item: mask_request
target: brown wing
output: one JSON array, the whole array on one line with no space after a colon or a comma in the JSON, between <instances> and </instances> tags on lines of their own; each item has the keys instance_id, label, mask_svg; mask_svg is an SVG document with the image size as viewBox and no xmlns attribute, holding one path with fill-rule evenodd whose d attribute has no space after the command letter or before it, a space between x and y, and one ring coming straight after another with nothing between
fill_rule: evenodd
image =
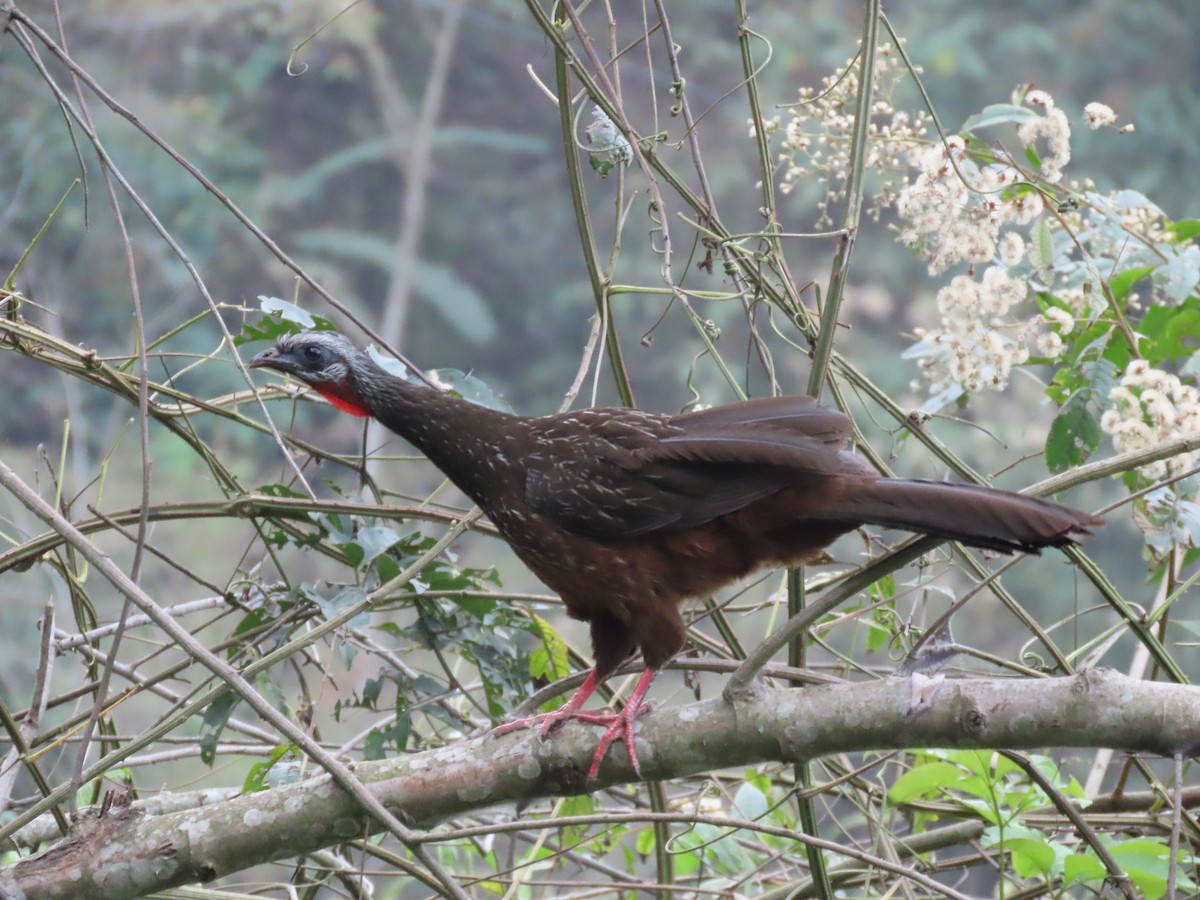
<instances>
[{"instance_id":1,"label":"brown wing","mask_svg":"<svg viewBox=\"0 0 1200 900\"><path fill-rule=\"evenodd\" d=\"M787 396L761 398L709 408L672 417L670 422L683 428L756 425L764 425L795 432L821 441L832 447L844 449L852 432L852 420L836 409L819 405L815 398L805 395Z\"/></svg>"},{"instance_id":2,"label":"brown wing","mask_svg":"<svg viewBox=\"0 0 1200 900\"><path fill-rule=\"evenodd\" d=\"M632 412L594 416L589 411L541 420L533 433L542 447L527 458L525 499L531 508L574 533L601 540L630 538L656 531L689 529L741 508L784 487L846 471L848 457L840 454L850 429L849 419L837 411L824 408L807 396L749 401L668 418ZM555 451L554 443L568 440L571 452Z\"/></svg>"}]
</instances>

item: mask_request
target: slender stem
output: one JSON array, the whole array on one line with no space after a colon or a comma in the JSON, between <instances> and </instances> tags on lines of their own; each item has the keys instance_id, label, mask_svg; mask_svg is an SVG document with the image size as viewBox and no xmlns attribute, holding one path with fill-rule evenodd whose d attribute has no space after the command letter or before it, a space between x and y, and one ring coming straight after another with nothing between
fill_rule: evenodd
<instances>
[{"instance_id":1,"label":"slender stem","mask_svg":"<svg viewBox=\"0 0 1200 900\"><path fill-rule=\"evenodd\" d=\"M555 47L555 76L565 163L580 242L597 309L604 328L604 346L618 394L624 406L633 407L635 403L632 387L625 367L618 334L610 309L610 284L602 275L597 253L583 175L583 170L575 140L568 57L561 47Z\"/></svg>"},{"instance_id":2,"label":"slender stem","mask_svg":"<svg viewBox=\"0 0 1200 900\"><path fill-rule=\"evenodd\" d=\"M806 629L827 613L885 575L918 558L941 544L943 539L925 536L909 540L895 550L853 573L837 588L791 617L785 625L769 636L751 653L729 680L723 693L727 700L732 700L745 691L774 654L784 647L794 635Z\"/></svg>"},{"instance_id":3,"label":"slender stem","mask_svg":"<svg viewBox=\"0 0 1200 900\"><path fill-rule=\"evenodd\" d=\"M74 549L82 556L122 594L141 609L193 659L205 666L234 692L285 737L298 746L328 773L330 777L384 827L399 839L442 885L449 896L466 900L467 896L457 882L429 852L414 839L413 832L380 802L343 763L313 740L305 731L277 709L255 689L244 673L239 672L207 648L184 627L169 615L110 559L21 480L11 468L0 461L0 484L16 497L24 506L64 536ZM394 579L374 593L390 590L398 579ZM338 619L349 621L344 612ZM258 661L261 668L264 657Z\"/></svg>"},{"instance_id":4,"label":"slender stem","mask_svg":"<svg viewBox=\"0 0 1200 900\"><path fill-rule=\"evenodd\" d=\"M1085 819L1077 806L1054 785L1029 758L1023 754L1011 751L1000 751L1001 755L1018 765L1033 782L1037 784L1055 806L1072 824L1084 840L1105 866L1108 873L1108 880L1117 887L1128 900L1135 900L1138 895L1130 879Z\"/></svg>"},{"instance_id":5,"label":"slender stem","mask_svg":"<svg viewBox=\"0 0 1200 900\"><path fill-rule=\"evenodd\" d=\"M818 398L829 367L840 307L848 277L850 260L860 224L863 201L863 188L866 171L866 148L870 119L874 78L874 66L879 24L881 0L864 0L865 14L861 52L859 56L859 80L854 123L850 139L849 176L847 183L846 209L842 225L842 234L834 259L821 316L820 329L815 346L808 384L808 393Z\"/></svg>"},{"instance_id":6,"label":"slender stem","mask_svg":"<svg viewBox=\"0 0 1200 900\"><path fill-rule=\"evenodd\" d=\"M818 837L819 829L813 794L810 790L813 785L811 762L807 761L794 764L793 771L796 784L800 789L797 793L796 799L801 827L805 833ZM834 896L822 850L819 846L809 843L804 846L817 896L822 900L831 900ZM802 613L805 607L804 567L789 568L787 575L788 611L790 619ZM798 632L788 644L788 666L803 669L806 662L806 647L803 634Z\"/></svg>"},{"instance_id":7,"label":"slender stem","mask_svg":"<svg viewBox=\"0 0 1200 900\"><path fill-rule=\"evenodd\" d=\"M1177 751L1173 758L1172 806L1172 820L1169 844L1169 861L1166 894L1167 900L1177 900L1177 887L1180 840L1182 831L1183 777L1184 760L1182 752Z\"/></svg>"}]
</instances>

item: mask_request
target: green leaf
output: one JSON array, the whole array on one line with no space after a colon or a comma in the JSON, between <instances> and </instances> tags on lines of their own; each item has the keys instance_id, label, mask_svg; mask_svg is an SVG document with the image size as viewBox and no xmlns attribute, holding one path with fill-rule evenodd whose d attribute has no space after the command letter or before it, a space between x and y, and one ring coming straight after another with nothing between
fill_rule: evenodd
<instances>
[{"instance_id":1,"label":"green leaf","mask_svg":"<svg viewBox=\"0 0 1200 900\"><path fill-rule=\"evenodd\" d=\"M81 785L75 795L76 807L81 808L95 805L101 802L103 796L108 787L115 783L132 788L134 782L131 769L127 767L120 767L108 770L104 774Z\"/></svg>"},{"instance_id":2,"label":"green leaf","mask_svg":"<svg viewBox=\"0 0 1200 900\"><path fill-rule=\"evenodd\" d=\"M266 314L257 325L247 322L243 324L242 332L234 337L234 345L239 347L250 342L268 340L274 342L281 336L287 334L294 334L304 330L312 330L325 331L334 330L333 324L327 319L310 314L294 304L278 298L259 295L260 307Z\"/></svg>"},{"instance_id":3,"label":"green leaf","mask_svg":"<svg viewBox=\"0 0 1200 900\"><path fill-rule=\"evenodd\" d=\"M239 347L251 342L262 341L269 341L273 343L282 335L297 333L298 329L294 323L283 320L277 317L264 316L257 325L249 322L244 323L240 334L234 336L234 345Z\"/></svg>"},{"instance_id":4,"label":"green leaf","mask_svg":"<svg viewBox=\"0 0 1200 900\"><path fill-rule=\"evenodd\" d=\"M95 778L80 785L75 794L75 801L77 808L84 808L95 805L99 802L102 796L103 788L103 779L99 778Z\"/></svg>"},{"instance_id":5,"label":"green leaf","mask_svg":"<svg viewBox=\"0 0 1200 900\"><path fill-rule=\"evenodd\" d=\"M1068 887L1076 883L1098 881L1102 881L1107 874L1104 865L1094 853L1074 853L1066 855L1063 865L1064 886Z\"/></svg>"},{"instance_id":6,"label":"green leaf","mask_svg":"<svg viewBox=\"0 0 1200 900\"><path fill-rule=\"evenodd\" d=\"M1166 893L1166 879L1168 868L1168 860L1163 853L1150 852L1144 853L1113 846L1112 853L1118 863L1146 900L1158 900ZM1157 848L1165 852L1165 846Z\"/></svg>"},{"instance_id":7,"label":"green leaf","mask_svg":"<svg viewBox=\"0 0 1200 900\"><path fill-rule=\"evenodd\" d=\"M267 496L286 498L303 499L308 499L308 495L294 490L283 484L276 483L272 484L262 485L257 488L257 492Z\"/></svg>"},{"instance_id":8,"label":"green leaf","mask_svg":"<svg viewBox=\"0 0 1200 900\"><path fill-rule=\"evenodd\" d=\"M328 535L331 541L340 545L352 543L354 539L353 525L344 521L342 515L335 513L312 513L311 517Z\"/></svg>"},{"instance_id":9,"label":"green leaf","mask_svg":"<svg viewBox=\"0 0 1200 900\"><path fill-rule=\"evenodd\" d=\"M224 690L206 708L201 724L200 745L202 762L211 767L214 763L218 740L234 710L240 702L240 697L231 690Z\"/></svg>"},{"instance_id":10,"label":"green leaf","mask_svg":"<svg viewBox=\"0 0 1200 900\"><path fill-rule=\"evenodd\" d=\"M1051 267L1054 262L1054 251L1053 236L1049 228L1046 217L1041 217L1034 224L1030 234L1030 244L1028 253L1031 264L1037 269L1045 269Z\"/></svg>"},{"instance_id":11,"label":"green leaf","mask_svg":"<svg viewBox=\"0 0 1200 900\"><path fill-rule=\"evenodd\" d=\"M269 671L259 672L255 677L255 686L259 693L275 708L286 715L289 711L287 700L279 684Z\"/></svg>"},{"instance_id":12,"label":"green leaf","mask_svg":"<svg viewBox=\"0 0 1200 900\"><path fill-rule=\"evenodd\" d=\"M706 824L698 824L693 833L700 842L708 845L704 848L704 856L723 874L745 873L750 867L750 859L747 852L726 829Z\"/></svg>"},{"instance_id":13,"label":"green leaf","mask_svg":"<svg viewBox=\"0 0 1200 900\"><path fill-rule=\"evenodd\" d=\"M387 746L391 744L395 747L397 753L403 752L407 745L411 731L411 715L406 711L398 713L396 720L390 727L372 729L364 741L364 758L368 760L377 760L385 758Z\"/></svg>"},{"instance_id":14,"label":"green leaf","mask_svg":"<svg viewBox=\"0 0 1200 900\"><path fill-rule=\"evenodd\" d=\"M385 584L389 582L400 574L402 570L398 562L390 555L385 554L376 558L374 562L375 570L378 575L380 584Z\"/></svg>"},{"instance_id":15,"label":"green leaf","mask_svg":"<svg viewBox=\"0 0 1200 900\"><path fill-rule=\"evenodd\" d=\"M987 803L990 808L996 800L997 786L990 771L982 775L975 775L967 777L962 777L952 785L953 790L960 791Z\"/></svg>"},{"instance_id":16,"label":"green leaf","mask_svg":"<svg viewBox=\"0 0 1200 900\"><path fill-rule=\"evenodd\" d=\"M1165 229L1175 238L1176 242L1183 243L1194 239L1200 235L1200 220L1194 219L1178 220L1170 224Z\"/></svg>"},{"instance_id":17,"label":"green leaf","mask_svg":"<svg viewBox=\"0 0 1200 900\"><path fill-rule=\"evenodd\" d=\"M412 380L409 370L403 363L391 356L383 354L372 344L367 346L366 352L374 362L390 374L406 380Z\"/></svg>"},{"instance_id":18,"label":"green leaf","mask_svg":"<svg viewBox=\"0 0 1200 900\"><path fill-rule=\"evenodd\" d=\"M866 635L866 647L869 652L874 653L880 650L890 642L893 636L891 608L889 607L872 610L872 621L864 622L868 627Z\"/></svg>"},{"instance_id":19,"label":"green leaf","mask_svg":"<svg viewBox=\"0 0 1200 900\"><path fill-rule=\"evenodd\" d=\"M1083 463L1099 445L1102 435L1099 422L1083 392L1078 392L1070 397L1051 424L1045 446L1045 455L1048 468L1051 473L1059 473Z\"/></svg>"},{"instance_id":20,"label":"green leaf","mask_svg":"<svg viewBox=\"0 0 1200 900\"><path fill-rule=\"evenodd\" d=\"M872 596L877 599L881 600L894 598L896 591L896 582L894 574L888 574L878 580L871 585L869 589Z\"/></svg>"},{"instance_id":21,"label":"green leaf","mask_svg":"<svg viewBox=\"0 0 1200 900\"><path fill-rule=\"evenodd\" d=\"M1165 862L1169 857L1169 848L1164 841L1152 838L1134 838L1113 844L1110 848L1114 856L1133 854L1161 860Z\"/></svg>"},{"instance_id":22,"label":"green leaf","mask_svg":"<svg viewBox=\"0 0 1200 900\"><path fill-rule=\"evenodd\" d=\"M267 778L273 767L288 755L294 757L298 750L297 746L289 743L279 745L273 748L267 759L258 761L251 765L248 771L241 790L242 795L245 795L266 790L280 782L272 782Z\"/></svg>"},{"instance_id":23,"label":"green leaf","mask_svg":"<svg viewBox=\"0 0 1200 900\"><path fill-rule=\"evenodd\" d=\"M491 409L507 412L512 412L511 406L497 394L493 390L488 383L477 377L452 368L433 369L427 373L436 383L446 387L462 398Z\"/></svg>"},{"instance_id":24,"label":"green leaf","mask_svg":"<svg viewBox=\"0 0 1200 900\"><path fill-rule=\"evenodd\" d=\"M965 808L971 810L983 820L994 826L1000 825L1009 817L997 810L991 801L975 797L955 797L954 799Z\"/></svg>"},{"instance_id":25,"label":"green leaf","mask_svg":"<svg viewBox=\"0 0 1200 900\"><path fill-rule=\"evenodd\" d=\"M915 799L931 797L939 793L949 792L964 775L962 768L949 762L937 761L916 766L896 780L889 790L888 795L889 804L900 805Z\"/></svg>"},{"instance_id":26,"label":"green leaf","mask_svg":"<svg viewBox=\"0 0 1200 900\"><path fill-rule=\"evenodd\" d=\"M544 679L549 682L558 680L570 674L570 669L567 645L550 623L531 611L530 616L535 627L535 632L543 644L531 653L529 661L529 674L532 679ZM565 698L555 697L541 706L542 711L551 711L565 703Z\"/></svg>"},{"instance_id":27,"label":"green leaf","mask_svg":"<svg viewBox=\"0 0 1200 900\"><path fill-rule=\"evenodd\" d=\"M1200 247L1188 244L1154 273L1155 284L1170 298L1177 302L1182 302L1195 291L1200 280Z\"/></svg>"},{"instance_id":28,"label":"green leaf","mask_svg":"<svg viewBox=\"0 0 1200 900\"><path fill-rule=\"evenodd\" d=\"M1138 324L1138 331L1145 339L1139 343L1139 350L1152 365L1167 361L1175 362L1195 355L1200 341L1200 299L1193 298L1184 305L1173 307L1156 305L1149 308Z\"/></svg>"},{"instance_id":29,"label":"green leaf","mask_svg":"<svg viewBox=\"0 0 1200 900\"><path fill-rule=\"evenodd\" d=\"M1124 300L1134 285L1141 281L1151 274L1159 266L1153 265L1151 266L1142 266L1129 269L1114 275L1109 281L1110 290L1114 298L1118 303Z\"/></svg>"},{"instance_id":30,"label":"green leaf","mask_svg":"<svg viewBox=\"0 0 1200 900\"><path fill-rule=\"evenodd\" d=\"M1080 367L1081 374L1087 379L1086 390L1090 392L1090 399L1093 403L1103 406L1107 406L1108 398L1117 381L1118 368L1116 364L1107 357L1102 357L1096 360L1082 363Z\"/></svg>"},{"instance_id":31,"label":"green leaf","mask_svg":"<svg viewBox=\"0 0 1200 900\"><path fill-rule=\"evenodd\" d=\"M384 682L382 678L375 678L373 679L368 679L364 685L361 696L361 702L366 708L375 710Z\"/></svg>"},{"instance_id":32,"label":"green leaf","mask_svg":"<svg viewBox=\"0 0 1200 900\"><path fill-rule=\"evenodd\" d=\"M590 794L582 794L563 798L558 805L558 816L566 818L580 816L592 816L596 810L594 800ZM562 844L566 846L574 845L585 839L589 829L585 824L563 828ZM639 834L638 841L642 840Z\"/></svg>"},{"instance_id":33,"label":"green leaf","mask_svg":"<svg viewBox=\"0 0 1200 900\"><path fill-rule=\"evenodd\" d=\"M358 529L355 542L362 548L365 557L357 564L369 563L375 560L380 555L385 553L400 540L400 535L391 528L384 526L371 526Z\"/></svg>"},{"instance_id":34,"label":"green leaf","mask_svg":"<svg viewBox=\"0 0 1200 900\"><path fill-rule=\"evenodd\" d=\"M298 306L282 299L263 295L259 295L260 309L269 316L275 316L298 325L305 330L314 328L316 324L314 317Z\"/></svg>"},{"instance_id":35,"label":"green leaf","mask_svg":"<svg viewBox=\"0 0 1200 900\"><path fill-rule=\"evenodd\" d=\"M350 542L341 545L341 549L346 556L350 564L354 568L358 568L362 563L365 556L365 552L363 548L355 542Z\"/></svg>"},{"instance_id":36,"label":"green leaf","mask_svg":"<svg viewBox=\"0 0 1200 900\"><path fill-rule=\"evenodd\" d=\"M380 760L386 758L386 745L387 739L383 732L378 729L372 729L368 734L364 740L363 747L363 760L370 761Z\"/></svg>"},{"instance_id":37,"label":"green leaf","mask_svg":"<svg viewBox=\"0 0 1200 900\"><path fill-rule=\"evenodd\" d=\"M654 852L656 844L656 836L653 828L648 827L638 832L635 843L636 852L643 857L647 857Z\"/></svg>"},{"instance_id":38,"label":"green leaf","mask_svg":"<svg viewBox=\"0 0 1200 900\"><path fill-rule=\"evenodd\" d=\"M1018 125L1037 118L1038 114L1033 110L1026 107L1009 104L992 104L984 107L980 112L967 117L958 130L962 132L970 132L981 128L990 127L995 125L1009 123Z\"/></svg>"},{"instance_id":39,"label":"green leaf","mask_svg":"<svg viewBox=\"0 0 1200 900\"><path fill-rule=\"evenodd\" d=\"M765 815L769 807L768 799L760 789L748 782L743 782L736 792L732 802L734 810L742 817L749 820L756 820Z\"/></svg>"},{"instance_id":40,"label":"green leaf","mask_svg":"<svg viewBox=\"0 0 1200 900\"><path fill-rule=\"evenodd\" d=\"M1011 855L1013 867L1022 878L1029 878L1037 876L1047 876L1054 870L1057 857L1054 847L1045 842L1026 838L1011 838L1004 841L1003 846Z\"/></svg>"},{"instance_id":41,"label":"green leaf","mask_svg":"<svg viewBox=\"0 0 1200 900\"><path fill-rule=\"evenodd\" d=\"M323 613L329 618L333 618L345 611L361 603L367 595L367 591L360 587L353 585L342 588L327 604L322 606ZM366 625L369 615L365 612L350 621L348 627L361 627Z\"/></svg>"}]
</instances>

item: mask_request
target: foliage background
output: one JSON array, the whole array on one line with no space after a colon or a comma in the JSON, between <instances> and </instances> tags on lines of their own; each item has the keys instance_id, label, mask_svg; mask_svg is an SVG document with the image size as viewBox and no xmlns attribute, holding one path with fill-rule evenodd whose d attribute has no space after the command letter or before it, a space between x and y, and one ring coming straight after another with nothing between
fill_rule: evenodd
<instances>
[{"instance_id":1,"label":"foliage background","mask_svg":"<svg viewBox=\"0 0 1200 900\"><path fill-rule=\"evenodd\" d=\"M462 6L426 162L413 162L427 83L449 20L441 2L358 3L288 59L293 47L340 9L327 3L173 3L92 1L63 7L62 26L73 54L106 89L201 171L349 308L422 366L468 369L521 412L550 412L573 379L595 308L579 248L556 110L525 70L551 83L552 48L518 3L479 1ZM1174 218L1188 218L1200 183L1194 109L1200 108L1200 8L1194 4L1075 2L966 6L935 0L890 11L947 126L1030 81L1075 111L1100 98L1138 125L1133 135L1076 131L1075 164L1099 185L1142 190ZM15 354L0 355L9 401L0 407L3 458L51 494L50 468L82 517L89 502L111 510L139 502L141 465L130 402ZM259 294L284 297L344 325L307 287L293 295L292 275L207 192L118 117L95 105L96 125L110 154L187 253L237 333L245 317L257 322ZM113 358L134 353L128 271L92 153L83 152L89 193L76 189L23 265L16 285L31 302L21 312L50 333ZM675 41L685 49L688 100L701 111L706 165L724 218L734 232L760 229L754 143L747 139L742 83L734 4L691 0L671 9ZM0 270L14 266L80 169L75 150L38 74L10 38L0 53ZM839 348L904 405L919 405L915 367L898 359L913 325L929 320L936 286L884 224L866 223L856 250ZM632 293L614 298L614 317L639 406L665 410L735 399L713 367L695 359L701 348L690 322L662 297ZM858 4L815 2L804 5L750 4L750 21L772 46L758 86L765 106L788 103L852 55L862 22ZM1036 383L1017 381L1006 397L978 397L966 413L1006 444L951 422L937 435L986 472L1039 447L1052 415ZM0 656L0 679L9 705L27 703L40 602L50 594L65 608L72 591L37 567L0 578L0 612L9 651ZM188 274L125 199L148 337L156 338L207 309ZM174 371L187 393L210 399L244 388L227 357L189 368L221 340L215 324L203 318L157 347L152 379ZM151 542L164 553L202 571L211 559L241 560L255 533L252 525L223 518L155 526ZM246 487L290 477L271 438L214 418L192 423ZM152 426L153 498L157 504L222 496L185 442ZM1127 596L1150 603L1140 537L1121 512L1089 547ZM620 69L630 117L669 125L670 73L631 52ZM377 660L344 652L350 671L333 661L316 697L294 698L300 680L280 679L295 709L308 703L327 716L379 674ZM360 439L355 423L303 403L276 422L332 451L352 457ZM627 284L658 284L658 262L646 238L645 199L633 201L616 281ZM736 303L701 302L752 393L766 385L748 357L744 318ZM508 591L540 590L498 542L476 538L456 548L461 569L500 569ZM238 755L210 771L189 755L154 770L163 783L230 783L248 764ZM869 420L860 423L905 474L942 478L943 468ZM994 633L993 651L1015 653L1023 644L995 604L973 603L962 619L971 633ZM800 282L826 279L834 243L799 239L787 244L788 262ZM177 568L148 559L141 584L164 602L196 596L196 585ZM374 470L382 486L419 499L440 484L429 468L394 465ZM332 578L326 558L289 550L286 575L293 586ZM1060 559L1046 557L1013 576L1012 588L1070 583ZM810 230L816 189L780 201L786 231ZM1076 591L1039 598L1038 618L1054 622L1091 602ZM325 464L313 483L358 498L358 478L347 467ZM472 629L514 628L525 654L539 646L528 621L486 619L475 609ZM785 391L804 390L807 358L781 352L779 378ZM1071 500L1092 509L1122 493L1112 483L1090 486ZM104 586L88 585L100 621L115 617L120 600ZM453 572L434 588L488 590L488 576ZM641 32L641 6L614 3L627 41ZM1045 476L1036 459L1000 479L1015 488ZM159 713L131 705L119 731L134 734ZM762 611L739 624L751 642L777 619ZM14 508L6 532L15 537L43 530ZM398 609L393 628L408 637L429 625ZM548 607L542 611L578 647L583 635ZM53 6L34 2L21 7L49 29ZM101 545L127 564L130 542L107 537ZM1124 667L1134 644L1124 640L1103 661ZM611 182L589 181L596 208L609 201ZM868 671L891 666L885 648L862 658ZM505 709L524 687L514 681L492 699ZM611 241L612 214L596 221L599 247ZM618 402L611 379L600 377L597 400ZM498 642L474 647L480 657L512 645L502 630ZM1180 665L1195 672L1195 648L1180 645ZM688 687L711 696L721 681L703 678ZM230 628L220 619L202 634L211 642ZM498 660L491 669L499 682L513 674ZM704 287L724 289L720 267ZM56 676L68 683L77 676L61 663ZM661 702L687 694L674 682ZM841 649L863 649L859 634Z\"/></svg>"}]
</instances>

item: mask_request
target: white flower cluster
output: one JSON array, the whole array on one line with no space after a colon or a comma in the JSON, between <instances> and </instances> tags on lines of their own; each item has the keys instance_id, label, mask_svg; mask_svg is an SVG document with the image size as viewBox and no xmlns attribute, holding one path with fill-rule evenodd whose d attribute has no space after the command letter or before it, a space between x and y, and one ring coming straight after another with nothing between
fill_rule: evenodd
<instances>
[{"instance_id":1,"label":"white flower cluster","mask_svg":"<svg viewBox=\"0 0 1200 900\"><path fill-rule=\"evenodd\" d=\"M1109 392L1110 407L1102 414L1101 429L1112 436L1114 448L1119 452L1131 451L1200 431L1200 392L1194 387L1183 383L1176 375L1150 367L1145 360L1134 360L1129 365L1119 384ZM1196 466L1200 454L1192 452L1180 454L1139 468L1138 473L1150 481L1180 474Z\"/></svg>"},{"instance_id":2,"label":"white flower cluster","mask_svg":"<svg viewBox=\"0 0 1200 900\"><path fill-rule=\"evenodd\" d=\"M1041 137L1046 139L1046 152L1041 155L1041 173L1046 182L1055 183L1062 179L1062 168L1070 161L1070 126L1068 118L1062 110L1056 107L1054 100L1046 91L1032 90L1025 95L1025 103L1032 107L1042 107L1045 111L1044 115L1029 119L1018 127L1018 137L1026 148L1034 146Z\"/></svg>"},{"instance_id":3,"label":"white flower cluster","mask_svg":"<svg viewBox=\"0 0 1200 900\"><path fill-rule=\"evenodd\" d=\"M1084 109L1084 119L1092 130L1096 130L1102 127L1115 125L1116 116L1111 107L1099 102L1093 102L1086 105Z\"/></svg>"},{"instance_id":4,"label":"white flower cluster","mask_svg":"<svg viewBox=\"0 0 1200 900\"><path fill-rule=\"evenodd\" d=\"M918 330L918 342L905 356L919 358L935 407L952 401L963 392L1006 388L1012 367L1027 362L1032 355L1048 361L1060 357L1077 321L1095 315L1091 285L1080 279L1070 280L1049 260L1062 219L1082 216L1077 210L1058 210L1056 217L1046 216L1042 190L1029 183L1031 176L1013 164L980 161L961 137L955 136L911 154L916 176L898 195L895 206L902 220L898 240L920 253L934 276L966 263L969 274L957 276L937 294L941 321L938 329ZM1022 98L1028 112L1017 128L1023 145L1037 146L1040 165L1035 177L1043 183L1058 182L1070 157L1070 124L1047 92L1032 90ZM1048 305L1044 315L1022 306L1031 281L1037 289L1058 294L1064 305ZM987 264L981 280L975 280L975 266Z\"/></svg>"},{"instance_id":5,"label":"white flower cluster","mask_svg":"<svg viewBox=\"0 0 1200 900\"><path fill-rule=\"evenodd\" d=\"M1063 224L1079 235L1090 253L1096 257L1119 258L1123 252L1127 256L1139 248L1129 248L1129 236L1135 237L1145 244L1158 244L1170 241L1169 221L1162 210L1143 196L1130 191L1114 191L1106 196L1090 192L1084 197L1119 223L1119 230L1088 227L1090 223L1078 209L1063 218Z\"/></svg>"},{"instance_id":6,"label":"white flower cluster","mask_svg":"<svg viewBox=\"0 0 1200 900\"><path fill-rule=\"evenodd\" d=\"M1024 301L1027 290L1026 281L1009 276L1003 266L988 266L979 282L967 275L956 276L937 295L938 308L942 316L939 328L932 331L916 329L921 366L936 392L960 387L970 393L986 388L1000 390L1007 386L1012 367L1026 362L1030 354L1027 343L1036 321L1024 322L1006 318L1014 306Z\"/></svg>"},{"instance_id":7,"label":"white flower cluster","mask_svg":"<svg viewBox=\"0 0 1200 900\"><path fill-rule=\"evenodd\" d=\"M898 239L907 246L919 248L928 262L930 274L937 275L962 262L973 264L989 261L997 254L1001 228L1006 225L1026 225L1042 214L1044 208L1040 194L1035 191L1011 192L1006 198L1000 192L1022 181L1019 172L1011 166L997 165L978 166L968 158L964 141L957 135L925 149L916 156L917 178L900 192L896 200L896 209L905 222ZM1023 252L1024 240L1017 236L1021 243L1019 252L1014 240L1007 238L1006 253L1019 259Z\"/></svg>"},{"instance_id":8,"label":"white flower cluster","mask_svg":"<svg viewBox=\"0 0 1200 900\"><path fill-rule=\"evenodd\" d=\"M1084 109L1084 120L1093 131L1103 127L1115 127L1117 119L1115 112L1108 105L1098 102L1093 102L1086 105ZM1123 134L1134 132L1135 127L1132 123L1128 123L1115 130Z\"/></svg>"},{"instance_id":9,"label":"white flower cluster","mask_svg":"<svg viewBox=\"0 0 1200 900\"><path fill-rule=\"evenodd\" d=\"M826 189L825 196L817 203L822 215L820 224L828 223L828 204L845 196L845 183L848 178L855 103L859 85L857 61L851 60L824 80L819 90L800 88L800 101L792 110L785 125L778 116L764 123L766 132L785 131L778 158L782 169L780 192L786 195L813 175ZM867 149L865 163L868 170L882 177L882 182L869 207L870 214L877 219L880 210L893 201L907 171L906 156L913 146L924 142L930 117L924 111L913 114L895 108L891 100L895 88L908 74L903 62L889 45L878 49L874 62L874 99L867 128Z\"/></svg>"}]
</instances>

